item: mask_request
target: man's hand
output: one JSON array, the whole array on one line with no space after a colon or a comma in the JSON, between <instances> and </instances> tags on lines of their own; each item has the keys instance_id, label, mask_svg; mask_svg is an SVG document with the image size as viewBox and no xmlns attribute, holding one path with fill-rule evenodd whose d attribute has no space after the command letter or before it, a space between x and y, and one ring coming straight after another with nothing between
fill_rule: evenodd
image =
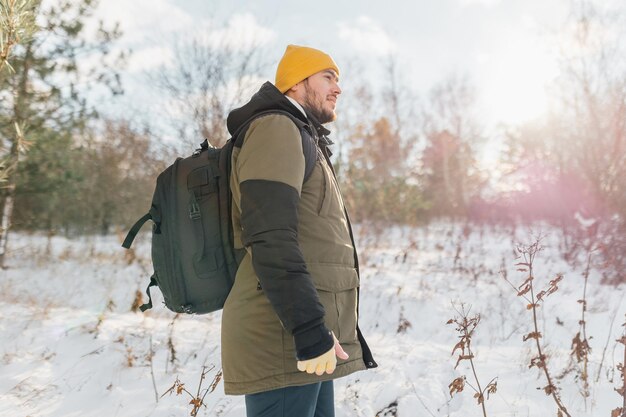
<instances>
[{"instance_id":1,"label":"man's hand","mask_svg":"<svg viewBox=\"0 0 626 417\"><path fill-rule=\"evenodd\" d=\"M343 349L334 334L332 334L334 341L334 347L327 352L317 357L308 360L296 362L298 370L310 374L314 373L319 376L323 375L325 373L332 374L336 367L337 357L344 360L349 358L349 356Z\"/></svg>"}]
</instances>

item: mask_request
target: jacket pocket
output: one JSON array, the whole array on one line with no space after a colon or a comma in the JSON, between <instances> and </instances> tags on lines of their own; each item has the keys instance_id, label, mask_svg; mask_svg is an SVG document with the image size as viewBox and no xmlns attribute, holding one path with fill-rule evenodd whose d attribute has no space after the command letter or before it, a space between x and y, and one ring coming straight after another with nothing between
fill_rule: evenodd
<instances>
[{"instance_id":1,"label":"jacket pocket","mask_svg":"<svg viewBox=\"0 0 626 417\"><path fill-rule=\"evenodd\" d=\"M321 302L325 310L325 324L333 331L340 342L347 343L356 343L357 337L356 331L357 319L357 304L359 281L357 273L355 269L345 265L338 264L308 263L307 268L311 274Z\"/></svg>"},{"instance_id":2,"label":"jacket pocket","mask_svg":"<svg viewBox=\"0 0 626 417\"><path fill-rule=\"evenodd\" d=\"M332 180L331 176L332 174L326 166L324 162L317 162L320 164L322 173L322 188L320 192L322 197L320 205L318 212L318 215L322 217L327 217L331 209L332 199L333 199Z\"/></svg>"}]
</instances>

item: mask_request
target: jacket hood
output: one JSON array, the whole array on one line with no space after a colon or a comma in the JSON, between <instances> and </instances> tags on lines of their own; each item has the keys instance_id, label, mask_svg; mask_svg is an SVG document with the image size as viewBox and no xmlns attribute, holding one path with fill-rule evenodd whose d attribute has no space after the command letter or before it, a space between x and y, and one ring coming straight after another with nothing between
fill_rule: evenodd
<instances>
[{"instance_id":1,"label":"jacket hood","mask_svg":"<svg viewBox=\"0 0 626 417\"><path fill-rule=\"evenodd\" d=\"M261 112L276 110L287 112L306 123L309 123L306 117L270 82L265 82L258 91L251 97L250 101L241 107L235 109L230 112L227 118L227 127L231 136L249 120Z\"/></svg>"}]
</instances>

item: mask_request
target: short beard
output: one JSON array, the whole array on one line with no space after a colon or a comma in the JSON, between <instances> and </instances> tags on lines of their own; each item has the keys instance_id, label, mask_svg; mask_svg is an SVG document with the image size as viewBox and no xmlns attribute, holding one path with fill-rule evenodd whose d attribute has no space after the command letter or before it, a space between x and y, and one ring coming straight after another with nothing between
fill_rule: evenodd
<instances>
[{"instance_id":1,"label":"short beard","mask_svg":"<svg viewBox=\"0 0 626 417\"><path fill-rule=\"evenodd\" d=\"M323 108L323 100L319 100L314 91L310 89L308 83L308 79L305 79L304 86L306 94L304 101L303 106L307 112L311 114L320 124L325 124L333 121L336 119L336 115L334 111L329 111Z\"/></svg>"}]
</instances>

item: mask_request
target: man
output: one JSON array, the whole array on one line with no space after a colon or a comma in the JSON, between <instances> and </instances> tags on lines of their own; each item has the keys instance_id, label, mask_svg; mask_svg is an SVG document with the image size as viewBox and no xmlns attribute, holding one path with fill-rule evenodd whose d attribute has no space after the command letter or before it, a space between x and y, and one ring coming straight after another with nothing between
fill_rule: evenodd
<instances>
[{"instance_id":1,"label":"man","mask_svg":"<svg viewBox=\"0 0 626 417\"><path fill-rule=\"evenodd\" d=\"M333 379L361 370L377 366L357 325L359 281L357 258L349 222L330 161L328 131L321 125L335 120L335 106L340 93L338 67L329 55L312 48L289 45L277 68L275 84L265 83L246 105L231 112L227 121L229 130L237 139L232 157L231 188L233 195L232 213L235 246L247 249L238 270L234 285L224 307L222 323L222 362L226 394L246 394L247 417L334 417Z\"/></svg>"}]
</instances>

